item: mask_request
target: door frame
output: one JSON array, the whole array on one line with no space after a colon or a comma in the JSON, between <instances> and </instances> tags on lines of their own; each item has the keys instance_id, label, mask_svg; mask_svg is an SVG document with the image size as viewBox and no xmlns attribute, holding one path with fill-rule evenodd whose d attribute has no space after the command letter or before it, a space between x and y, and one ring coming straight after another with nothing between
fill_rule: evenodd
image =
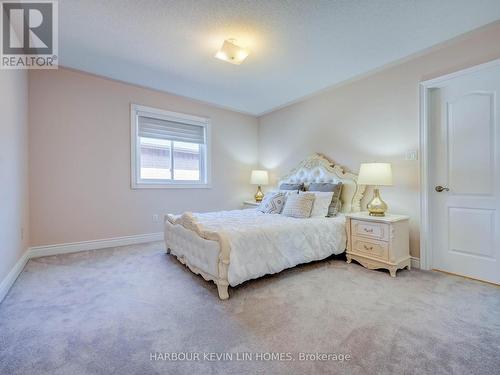
<instances>
[{"instance_id":1,"label":"door frame","mask_svg":"<svg viewBox=\"0 0 500 375\"><path fill-rule=\"evenodd\" d=\"M446 82L451 79L463 76L489 68L500 66L500 58L492 61L461 70L432 79L420 82L419 87L420 106L419 111L419 143L420 165L420 268L426 270L432 269L433 250L432 247L432 228L430 228L429 211L429 203L432 186L430 186L430 176L431 168L430 163L429 112L429 107L428 103L430 90L444 87Z\"/></svg>"}]
</instances>

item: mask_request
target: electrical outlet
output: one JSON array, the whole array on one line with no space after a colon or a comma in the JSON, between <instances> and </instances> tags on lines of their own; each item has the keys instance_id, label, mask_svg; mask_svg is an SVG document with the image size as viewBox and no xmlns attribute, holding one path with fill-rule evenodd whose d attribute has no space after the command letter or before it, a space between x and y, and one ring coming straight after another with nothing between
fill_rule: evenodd
<instances>
[{"instance_id":1,"label":"electrical outlet","mask_svg":"<svg viewBox=\"0 0 500 375\"><path fill-rule=\"evenodd\" d=\"M160 221L160 215L156 214L155 213L152 217L152 222L155 223L159 223Z\"/></svg>"},{"instance_id":2,"label":"electrical outlet","mask_svg":"<svg viewBox=\"0 0 500 375\"><path fill-rule=\"evenodd\" d=\"M410 161L418 160L418 151L416 150L410 150L405 153L405 160Z\"/></svg>"}]
</instances>

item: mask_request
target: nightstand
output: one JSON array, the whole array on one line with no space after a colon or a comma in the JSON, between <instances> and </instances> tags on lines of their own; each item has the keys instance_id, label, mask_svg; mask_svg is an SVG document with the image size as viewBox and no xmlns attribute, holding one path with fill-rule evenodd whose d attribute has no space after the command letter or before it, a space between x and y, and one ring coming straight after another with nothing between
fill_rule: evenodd
<instances>
[{"instance_id":1,"label":"nightstand","mask_svg":"<svg viewBox=\"0 0 500 375\"><path fill-rule=\"evenodd\" d=\"M373 269L388 269L392 277L396 277L396 271L407 267L409 271L411 267L410 261L409 246L409 216L389 214L383 217L369 216L368 212L360 212L356 213L346 214L347 244L347 264L355 260L366 268Z\"/></svg>"},{"instance_id":2,"label":"nightstand","mask_svg":"<svg viewBox=\"0 0 500 375\"><path fill-rule=\"evenodd\" d=\"M258 207L260 203L259 202L251 201L244 201L242 207L244 209L249 209Z\"/></svg>"}]
</instances>

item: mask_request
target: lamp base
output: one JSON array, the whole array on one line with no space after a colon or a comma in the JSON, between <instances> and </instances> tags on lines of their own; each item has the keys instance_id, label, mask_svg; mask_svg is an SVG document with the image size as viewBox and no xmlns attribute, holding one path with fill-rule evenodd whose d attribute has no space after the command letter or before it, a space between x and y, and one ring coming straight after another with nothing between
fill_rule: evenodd
<instances>
[{"instance_id":1,"label":"lamp base","mask_svg":"<svg viewBox=\"0 0 500 375\"><path fill-rule=\"evenodd\" d=\"M379 193L379 189L374 189L374 196L372 200L368 203L367 207L370 216L376 216L381 217L385 216L385 212L386 212L388 207L386 203L382 200Z\"/></svg>"},{"instance_id":2,"label":"lamp base","mask_svg":"<svg viewBox=\"0 0 500 375\"><path fill-rule=\"evenodd\" d=\"M264 195L261 189L261 185L260 187L259 185L256 193L254 197L255 197L255 201L257 202L261 202L264 196Z\"/></svg>"}]
</instances>

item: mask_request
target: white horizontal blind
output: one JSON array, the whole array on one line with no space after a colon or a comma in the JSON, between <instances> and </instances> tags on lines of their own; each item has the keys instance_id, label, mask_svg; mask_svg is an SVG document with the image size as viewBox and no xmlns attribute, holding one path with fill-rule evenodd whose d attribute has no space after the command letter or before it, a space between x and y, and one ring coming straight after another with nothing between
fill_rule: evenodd
<instances>
[{"instance_id":1,"label":"white horizontal blind","mask_svg":"<svg viewBox=\"0 0 500 375\"><path fill-rule=\"evenodd\" d=\"M191 143L201 144L205 144L205 127L200 125L196 125L173 121L155 118L139 115L138 118L138 134L140 137L144 137L161 139Z\"/></svg>"}]
</instances>

